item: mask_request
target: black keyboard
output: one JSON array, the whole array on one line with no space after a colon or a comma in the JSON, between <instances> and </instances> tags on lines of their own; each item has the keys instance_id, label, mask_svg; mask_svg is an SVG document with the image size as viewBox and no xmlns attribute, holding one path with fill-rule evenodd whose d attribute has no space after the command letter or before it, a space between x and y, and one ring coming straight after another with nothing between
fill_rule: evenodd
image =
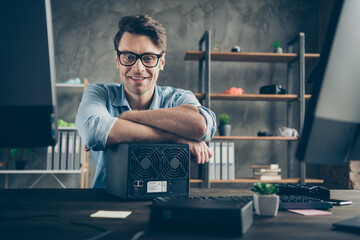
<instances>
[{"instance_id":1,"label":"black keyboard","mask_svg":"<svg viewBox=\"0 0 360 240\"><path fill-rule=\"evenodd\" d=\"M332 204L322 200L318 198L309 197L305 196L289 195L281 195L280 198L279 210L294 209L327 209L332 208ZM252 196L220 196L198 197L191 196L189 197L183 197L181 198L199 199L203 199L204 201L209 200L223 201L242 202L246 202L254 200ZM173 198L169 197L157 197L153 199L153 202L164 202Z\"/></svg>"}]
</instances>

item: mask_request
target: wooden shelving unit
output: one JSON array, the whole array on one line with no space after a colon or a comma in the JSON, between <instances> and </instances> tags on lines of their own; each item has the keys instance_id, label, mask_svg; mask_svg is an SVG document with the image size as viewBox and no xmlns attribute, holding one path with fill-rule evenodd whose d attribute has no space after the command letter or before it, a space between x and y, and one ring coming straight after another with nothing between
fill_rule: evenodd
<instances>
[{"instance_id":1,"label":"wooden shelving unit","mask_svg":"<svg viewBox=\"0 0 360 240\"><path fill-rule=\"evenodd\" d=\"M211 95L210 93L211 100L229 100L250 101L295 101L299 99L299 95L295 94L285 94L281 95L267 94L250 94L236 95L226 94L212 93ZM205 94L201 93L195 93L195 95L199 101L201 101L205 99ZM311 98L311 95L305 95L305 99L308 100Z\"/></svg>"},{"instance_id":2,"label":"wooden shelving unit","mask_svg":"<svg viewBox=\"0 0 360 240\"><path fill-rule=\"evenodd\" d=\"M305 101L310 99L312 95L305 95L305 62L315 60L319 58L321 54L315 53L305 53L305 35L301 32L298 36L288 43L288 53L250 52L223 52L211 51L211 44L210 31L206 31L199 41L199 51L187 51L183 60L192 61L199 61L199 92L194 95L207 107L211 109L211 101L256 101L285 102L289 105L295 102L299 103L299 127L298 131L301 132L305 111ZM296 94L250 94L236 95L217 93L212 93L211 88L211 61L238 62L279 63L287 63L287 83L288 87L295 81L289 80L292 70L292 63L297 63L299 66L299 77L298 82L300 91ZM252 140L257 141L261 140L268 141L288 141L287 153L288 165L288 174L293 168L293 161L290 157L289 147L291 142L298 141L298 137L289 137L273 136L269 137L247 136L228 136L230 137L215 136L212 140ZM208 167L206 164L203 170L203 179L191 179L191 182L203 183L203 186L210 187L210 183L251 183L259 181L258 179L251 179L243 178L232 180L209 180ZM301 168L300 178L288 178L277 181L266 181L264 182L299 183L322 183L322 180L312 179L306 179L304 163L301 163ZM299 41L299 53L292 53L293 45ZM205 45L205 51L202 50Z\"/></svg>"},{"instance_id":3,"label":"wooden shelving unit","mask_svg":"<svg viewBox=\"0 0 360 240\"><path fill-rule=\"evenodd\" d=\"M240 179L230 180L210 180L210 183L255 183L260 181L258 179L246 178L238 178ZM285 178L287 179L275 180L261 180L261 182L270 183L292 183L296 184L300 183L301 178ZM305 183L320 184L324 182L324 181L320 179L311 179L307 178ZM204 183L204 180L202 179L192 179L191 178L190 183Z\"/></svg>"},{"instance_id":4,"label":"wooden shelving unit","mask_svg":"<svg viewBox=\"0 0 360 240\"><path fill-rule=\"evenodd\" d=\"M251 62L286 63L294 62L299 59L299 55L296 53L281 53L283 54L276 53L254 52L221 52L211 51L211 61L224 61L247 62ZM184 60L196 61L200 60L204 60L205 55L205 51L187 51ZM305 53L305 60L308 61L314 60L319 58L321 54L313 53Z\"/></svg>"},{"instance_id":5,"label":"wooden shelving unit","mask_svg":"<svg viewBox=\"0 0 360 240\"><path fill-rule=\"evenodd\" d=\"M273 136L215 136L214 135L213 140L259 140L278 141L296 141L299 139L296 137L291 137Z\"/></svg>"}]
</instances>

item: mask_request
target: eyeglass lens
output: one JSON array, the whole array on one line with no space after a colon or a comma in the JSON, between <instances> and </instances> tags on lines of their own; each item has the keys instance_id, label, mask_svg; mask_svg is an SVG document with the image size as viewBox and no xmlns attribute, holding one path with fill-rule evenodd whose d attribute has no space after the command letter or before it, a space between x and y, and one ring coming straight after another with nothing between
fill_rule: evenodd
<instances>
[{"instance_id":1,"label":"eyeglass lens","mask_svg":"<svg viewBox=\"0 0 360 240\"><path fill-rule=\"evenodd\" d=\"M154 67L157 65L158 61L158 56L154 54L144 54L140 56L141 60L144 65L145 66L150 67ZM121 53L120 56L120 63L126 66L130 66L134 64L136 62L137 58L138 57L134 54L130 53Z\"/></svg>"}]
</instances>

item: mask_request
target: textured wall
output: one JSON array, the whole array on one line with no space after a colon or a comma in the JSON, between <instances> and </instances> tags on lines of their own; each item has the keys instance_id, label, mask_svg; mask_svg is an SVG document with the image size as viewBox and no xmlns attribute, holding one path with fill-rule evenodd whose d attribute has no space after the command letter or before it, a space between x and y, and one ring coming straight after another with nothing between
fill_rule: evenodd
<instances>
[{"instance_id":1,"label":"textured wall","mask_svg":"<svg viewBox=\"0 0 360 240\"><path fill-rule=\"evenodd\" d=\"M186 0L180 1L158 0L151 1L141 0L52 0L55 46L57 83L76 77L88 78L91 83L98 82L105 83L120 82L114 61L115 57L112 40L117 30L117 23L120 17L131 14L148 14L161 22L167 30L168 40L165 71L161 73L158 81L158 85L169 85L198 92L197 83L198 66L197 62L183 60L186 51L197 50L199 40L205 30L212 30L212 43L224 51L229 51L233 45L239 45L243 52L272 52L272 41L280 41L284 45L301 31L306 33L306 52L318 52L318 20L319 2L312 0L236 0ZM260 86L267 84L282 84L286 89L286 64L272 63L237 63L215 62L212 66L212 92L222 92L233 86L244 88L246 93L257 93ZM213 102L213 108L216 113L229 112L232 119L233 135L256 135L259 130L278 134L278 127L286 124L285 119L286 103L252 102L219 102ZM237 171L236 177L250 177L252 173L249 166L254 162L258 163L277 162L286 171L286 142L264 142L240 141L236 143ZM81 96L81 92L59 92L58 98L59 110L59 117L69 121L74 121L76 112ZM292 126L297 127L298 122Z\"/></svg>"}]
</instances>

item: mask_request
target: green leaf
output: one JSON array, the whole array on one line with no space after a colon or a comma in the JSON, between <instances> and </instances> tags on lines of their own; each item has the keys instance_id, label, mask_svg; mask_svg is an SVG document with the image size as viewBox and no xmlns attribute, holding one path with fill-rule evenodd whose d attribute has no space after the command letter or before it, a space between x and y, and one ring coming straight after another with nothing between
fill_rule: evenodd
<instances>
[{"instance_id":1,"label":"green leaf","mask_svg":"<svg viewBox=\"0 0 360 240\"><path fill-rule=\"evenodd\" d=\"M14 148L10 150L11 155L14 157L18 155L19 151L17 148Z\"/></svg>"},{"instance_id":2,"label":"green leaf","mask_svg":"<svg viewBox=\"0 0 360 240\"><path fill-rule=\"evenodd\" d=\"M279 48L280 46L280 42L276 41L274 41L273 44L272 44L275 49Z\"/></svg>"},{"instance_id":3,"label":"green leaf","mask_svg":"<svg viewBox=\"0 0 360 240\"><path fill-rule=\"evenodd\" d=\"M228 114L222 113L224 114L220 114L219 117L219 121L220 125L226 125L230 124L230 118Z\"/></svg>"},{"instance_id":4,"label":"green leaf","mask_svg":"<svg viewBox=\"0 0 360 240\"><path fill-rule=\"evenodd\" d=\"M249 189L252 191L261 194L276 194L279 190L276 185L268 183L258 182L253 184L255 185Z\"/></svg>"}]
</instances>

